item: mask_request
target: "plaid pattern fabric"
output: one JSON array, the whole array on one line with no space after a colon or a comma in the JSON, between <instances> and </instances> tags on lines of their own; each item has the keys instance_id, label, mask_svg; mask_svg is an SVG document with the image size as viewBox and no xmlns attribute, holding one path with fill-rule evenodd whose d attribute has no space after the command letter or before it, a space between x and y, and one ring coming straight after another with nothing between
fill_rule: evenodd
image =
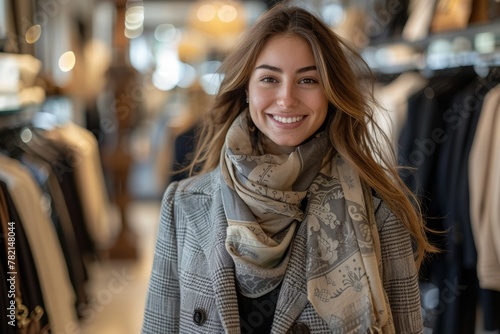
<instances>
[{"instance_id":1,"label":"plaid pattern fabric","mask_svg":"<svg viewBox=\"0 0 500 334\"><path fill-rule=\"evenodd\" d=\"M220 195L220 170L171 184L166 191L163 200L153 266L147 296L142 333L240 333L233 260L224 247L227 225ZM418 285L418 274L415 267L409 234L381 200L375 197L374 202L376 221L380 238L383 266L382 281L391 307L396 333L423 333ZM310 333L323 334L329 332L328 326L308 302L305 273L305 260L306 234L305 224L301 224L292 245L292 252L276 307L272 333L280 334L287 333L295 322L299 322L309 326ZM193 319L195 310L204 310L206 320L200 326Z\"/></svg>"}]
</instances>

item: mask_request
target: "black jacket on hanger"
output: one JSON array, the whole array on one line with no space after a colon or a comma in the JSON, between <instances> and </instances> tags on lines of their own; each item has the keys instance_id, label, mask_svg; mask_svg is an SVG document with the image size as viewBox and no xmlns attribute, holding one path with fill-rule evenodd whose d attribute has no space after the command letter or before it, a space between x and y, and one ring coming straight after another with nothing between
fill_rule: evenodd
<instances>
[{"instance_id":1,"label":"black jacket on hanger","mask_svg":"<svg viewBox=\"0 0 500 334\"><path fill-rule=\"evenodd\" d=\"M19 270L18 276L19 274L18 284L19 282L22 295L22 302L28 309L31 315L37 306L42 307L43 313L40 317L40 324L42 328L48 324L48 317L46 313L43 297L35 264L32 255L32 251L23 228L23 223L18 214L18 209L15 205L9 193L7 186L0 180L0 187L5 196L8 207L8 213L10 221L15 222L15 234L16 260Z\"/></svg>"},{"instance_id":2,"label":"black jacket on hanger","mask_svg":"<svg viewBox=\"0 0 500 334\"><path fill-rule=\"evenodd\" d=\"M433 235L429 238L441 248L443 252L429 259L421 269L422 284L439 289L433 309L424 304L427 297L422 298L424 305L426 327L432 328L434 334L471 334L475 332L477 307L480 303L485 319L486 329L494 330L500 327L492 321L500 312L497 305L500 301L496 292L480 289L475 268L476 254L470 221L468 187L468 159L484 96L488 90L495 86L491 82L499 79L497 75L491 75L486 78L478 77L471 67L439 70L435 77L431 78L427 87L409 99L408 118L399 140L400 147L399 160L402 165L416 167L413 174L403 171L402 177L407 184L422 200L429 227L447 232L437 237Z\"/></svg>"}]
</instances>

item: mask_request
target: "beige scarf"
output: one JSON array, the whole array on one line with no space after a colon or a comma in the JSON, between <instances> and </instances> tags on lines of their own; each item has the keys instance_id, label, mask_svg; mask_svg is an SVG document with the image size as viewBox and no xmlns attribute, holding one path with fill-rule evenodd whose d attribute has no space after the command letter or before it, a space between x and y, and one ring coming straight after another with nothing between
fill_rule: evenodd
<instances>
[{"instance_id":1,"label":"beige scarf","mask_svg":"<svg viewBox=\"0 0 500 334\"><path fill-rule=\"evenodd\" d=\"M369 191L364 190L357 174L337 153L332 157L332 150L328 134L323 132L299 146L292 153L284 155L258 154L251 144L247 113L242 113L234 122L228 132L221 158L223 204L228 222L226 247L235 262L236 280L241 293L250 297L259 297L271 291L279 285L283 278L289 259L292 241L298 224L306 222L308 231L307 242L307 287L308 299L318 313L335 333L395 333L389 305L382 285L380 269L381 259L379 240ZM307 194L308 201L307 209L304 213L301 205Z\"/></svg>"}]
</instances>

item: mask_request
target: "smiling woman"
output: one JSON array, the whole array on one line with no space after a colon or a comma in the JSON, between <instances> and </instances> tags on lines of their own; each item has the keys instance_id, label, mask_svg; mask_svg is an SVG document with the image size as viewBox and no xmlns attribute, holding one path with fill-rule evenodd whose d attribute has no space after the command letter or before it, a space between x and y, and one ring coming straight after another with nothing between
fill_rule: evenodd
<instances>
[{"instance_id":1,"label":"smiling woman","mask_svg":"<svg viewBox=\"0 0 500 334\"><path fill-rule=\"evenodd\" d=\"M146 305L143 333L288 333L422 333L418 280L418 267L427 252L436 251L427 241L421 215L410 192L399 177L393 158L384 156L387 146L372 137L369 129L378 127L373 120L374 97L359 78L358 65L365 65L359 56L346 45L316 16L300 7L278 4L264 14L242 38L236 48L226 57L220 69L223 79L218 92L204 119L191 169L199 174L170 184L164 196L154 262Z\"/></svg>"},{"instance_id":2,"label":"smiling woman","mask_svg":"<svg viewBox=\"0 0 500 334\"><path fill-rule=\"evenodd\" d=\"M249 104L249 110L252 121L262 134L266 151L273 154L290 153L300 144L315 133L325 121L328 110L328 100L322 87L312 51L307 41L301 37L291 35L278 35L270 39L265 45L256 61L256 66L249 80L247 93ZM294 50L294 57L289 57L290 50Z\"/></svg>"}]
</instances>

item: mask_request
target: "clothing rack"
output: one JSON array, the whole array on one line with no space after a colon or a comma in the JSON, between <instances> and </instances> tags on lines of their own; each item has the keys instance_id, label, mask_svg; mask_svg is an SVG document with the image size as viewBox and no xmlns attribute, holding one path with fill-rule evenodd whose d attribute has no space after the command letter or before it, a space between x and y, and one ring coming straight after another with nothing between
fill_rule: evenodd
<instances>
[{"instance_id":1,"label":"clothing rack","mask_svg":"<svg viewBox=\"0 0 500 334\"><path fill-rule=\"evenodd\" d=\"M474 333L476 326L489 331L498 331L500 324L496 319L500 309L500 291L479 286L478 250L487 243L482 238L478 244L476 240L479 234L471 229L486 220L472 219L470 199L473 195L482 199L482 186L474 194L470 190L470 176L469 161L474 161L473 166L478 166L478 159L470 160L476 133L491 134L485 141L494 142L492 133L499 130L492 128L491 133L478 127L487 94L499 83L500 50L496 48L496 43L485 49L467 48L451 50L446 48L454 39L463 39L463 34L470 33L468 40L474 40L478 34L468 32L429 37L425 48L418 52L408 44L404 44L403 51L415 52L414 62L399 63L397 68L388 64L374 69L374 73L387 81L378 80L376 86L376 97L383 107L382 116L389 115L388 134L395 134L399 165L412 169L402 169L401 175L404 181L420 200L427 225L434 230L447 231L441 235L431 235L431 241L445 251L428 259L420 272L422 308L424 312L424 325L437 334ZM450 286L461 287L460 293L445 301L437 299L448 291ZM482 164L484 170L498 170L497 166ZM494 248L482 247L488 252L494 254ZM497 29L493 34L496 41L500 35ZM390 70L394 71L392 75L381 75ZM482 310L476 317L477 308Z\"/></svg>"},{"instance_id":2,"label":"clothing rack","mask_svg":"<svg viewBox=\"0 0 500 334\"><path fill-rule=\"evenodd\" d=\"M16 290L23 293L22 303L16 300L16 304L28 308L32 326L50 326L53 332L63 332L69 323L78 331L80 318L84 316L82 311L90 301L86 287L90 278L86 267L100 257L101 251L113 240L115 232L112 228L108 214L109 202L102 173L97 141L90 131L70 121L71 105L62 98L46 97L46 91L37 85L37 78L42 63L32 55L0 52L1 69L0 84L0 191L5 198L12 198L11 204L0 207L2 213L9 212L7 219L16 223L16 249L23 281ZM16 327L0 327L0 332L8 334L16 332L23 324L18 322ZM0 228L0 246L8 235ZM21 230L26 231L27 241L22 245ZM1 280L6 283L6 270L2 270ZM0 286L0 295L5 296L4 287ZM42 310L43 317L36 314L34 310ZM8 298L1 298L0 304L4 305ZM40 332L29 328L28 332Z\"/></svg>"}]
</instances>

